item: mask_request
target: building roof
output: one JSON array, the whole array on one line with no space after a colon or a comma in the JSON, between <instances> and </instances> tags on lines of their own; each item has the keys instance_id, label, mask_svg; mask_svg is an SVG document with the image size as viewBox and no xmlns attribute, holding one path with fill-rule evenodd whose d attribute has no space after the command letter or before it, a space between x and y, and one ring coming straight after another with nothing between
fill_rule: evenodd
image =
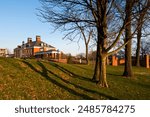
<instances>
[{"instance_id":1,"label":"building roof","mask_svg":"<svg viewBox=\"0 0 150 117\"><path fill-rule=\"evenodd\" d=\"M32 41L32 38L28 38L27 43L23 43L25 42L23 40L22 45L20 45L16 48L14 49L28 48L32 48L36 46L37 47L45 47L53 49L57 49L56 48L42 41L41 40L40 36L36 36L36 41ZM38 38L39 38L39 39L38 40Z\"/></svg>"},{"instance_id":2,"label":"building roof","mask_svg":"<svg viewBox=\"0 0 150 117\"><path fill-rule=\"evenodd\" d=\"M32 47L36 46L43 47L56 48L42 41L38 42L37 41L33 41L29 43L25 43L24 46L27 47Z\"/></svg>"}]
</instances>

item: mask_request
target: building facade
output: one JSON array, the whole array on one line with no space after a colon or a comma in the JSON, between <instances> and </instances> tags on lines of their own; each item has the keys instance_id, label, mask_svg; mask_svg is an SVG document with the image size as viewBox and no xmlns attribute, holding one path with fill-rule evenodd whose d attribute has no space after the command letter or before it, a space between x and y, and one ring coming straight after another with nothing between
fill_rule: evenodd
<instances>
[{"instance_id":1,"label":"building facade","mask_svg":"<svg viewBox=\"0 0 150 117\"><path fill-rule=\"evenodd\" d=\"M0 57L7 57L8 52L7 49L4 48L0 48Z\"/></svg>"},{"instance_id":2,"label":"building facade","mask_svg":"<svg viewBox=\"0 0 150 117\"><path fill-rule=\"evenodd\" d=\"M54 47L42 41L40 36L36 36L36 40L34 41L32 41L32 38L28 38L27 41L27 42L26 44L23 40L22 45L20 45L16 48L14 50L14 57L17 58L29 58L33 57L40 58L47 58L52 59L61 58L61 56L62 52L59 51Z\"/></svg>"}]
</instances>

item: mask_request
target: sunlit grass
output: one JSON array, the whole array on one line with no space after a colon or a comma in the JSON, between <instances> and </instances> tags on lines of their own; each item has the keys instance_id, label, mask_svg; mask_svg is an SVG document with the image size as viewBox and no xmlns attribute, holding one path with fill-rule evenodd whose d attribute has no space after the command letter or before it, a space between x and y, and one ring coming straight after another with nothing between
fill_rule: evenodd
<instances>
[{"instance_id":1,"label":"sunlit grass","mask_svg":"<svg viewBox=\"0 0 150 117\"><path fill-rule=\"evenodd\" d=\"M51 63L47 61L38 61L30 59L25 60L21 59L0 58L0 99L38 99L42 100L48 99L46 100L53 99L150 99L150 69L133 67L134 75L135 75L134 79L129 79L122 76L123 71L124 67L122 66L117 67L107 66L107 77L108 83L110 87L108 88L101 88L96 85L96 83L91 81L93 74L94 65L77 65L69 64L55 63Z\"/></svg>"}]
</instances>

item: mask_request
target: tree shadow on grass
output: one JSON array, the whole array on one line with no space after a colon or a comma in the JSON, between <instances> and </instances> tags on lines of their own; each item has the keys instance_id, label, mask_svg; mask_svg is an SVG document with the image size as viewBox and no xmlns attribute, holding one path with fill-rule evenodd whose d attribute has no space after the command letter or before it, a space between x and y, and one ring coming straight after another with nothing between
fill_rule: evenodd
<instances>
[{"instance_id":1,"label":"tree shadow on grass","mask_svg":"<svg viewBox=\"0 0 150 117\"><path fill-rule=\"evenodd\" d=\"M85 71L90 70L90 69L83 67L80 63L79 65L75 65L75 67L85 70Z\"/></svg>"},{"instance_id":2,"label":"tree shadow on grass","mask_svg":"<svg viewBox=\"0 0 150 117\"><path fill-rule=\"evenodd\" d=\"M117 100L117 98L110 96L107 95L94 90L93 90L86 88L82 87L84 86L80 86L74 83L68 81L62 78L53 72L49 70L47 71L52 74L56 77L59 78L64 82L68 84L70 84L77 88L81 89L88 92L97 94L107 98L108 99ZM60 66L55 63L52 64L54 65L50 64L53 66L57 69L60 69L58 70L62 71L67 74L71 74L70 73L74 75L72 76L76 76L74 77L81 79L82 77L82 80L88 79L81 76L79 76L71 72L63 67ZM43 65L40 67L46 67L41 63L39 63Z\"/></svg>"},{"instance_id":3,"label":"tree shadow on grass","mask_svg":"<svg viewBox=\"0 0 150 117\"><path fill-rule=\"evenodd\" d=\"M28 66L33 70L45 78L47 78L45 79L53 83L62 88L75 95L82 97L83 99L92 100L96 98L93 98L85 94L82 94L77 91L74 90L62 84L58 81L48 76L48 71L44 65L40 62L38 62L38 65L42 68L42 72L38 71L35 67L28 62L27 61L23 61L23 63L24 63Z\"/></svg>"},{"instance_id":4,"label":"tree shadow on grass","mask_svg":"<svg viewBox=\"0 0 150 117\"><path fill-rule=\"evenodd\" d=\"M78 75L74 73L59 65L55 63L51 63L49 64L56 68L60 70L66 74L67 74L72 77L77 78L81 80L87 81L90 82L94 82L89 78Z\"/></svg>"},{"instance_id":5,"label":"tree shadow on grass","mask_svg":"<svg viewBox=\"0 0 150 117\"><path fill-rule=\"evenodd\" d=\"M107 75L118 76L124 77L123 76L123 75L114 74L110 73L107 73Z\"/></svg>"}]
</instances>

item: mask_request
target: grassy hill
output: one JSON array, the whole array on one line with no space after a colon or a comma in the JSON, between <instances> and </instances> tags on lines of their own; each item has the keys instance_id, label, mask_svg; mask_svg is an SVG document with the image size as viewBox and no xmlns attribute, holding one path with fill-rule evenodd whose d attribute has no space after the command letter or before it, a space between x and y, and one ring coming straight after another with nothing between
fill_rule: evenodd
<instances>
[{"instance_id":1,"label":"grassy hill","mask_svg":"<svg viewBox=\"0 0 150 117\"><path fill-rule=\"evenodd\" d=\"M45 99L84 99L150 99L150 69L133 67L135 77L134 81L121 76L123 72L123 66L116 67L108 66L107 69L107 78L110 88L107 89L98 87L95 83L91 81L94 66L90 65L76 65L57 63L52 63L44 61L28 60L17 59L7 58L0 58L0 99Z\"/></svg>"}]
</instances>

